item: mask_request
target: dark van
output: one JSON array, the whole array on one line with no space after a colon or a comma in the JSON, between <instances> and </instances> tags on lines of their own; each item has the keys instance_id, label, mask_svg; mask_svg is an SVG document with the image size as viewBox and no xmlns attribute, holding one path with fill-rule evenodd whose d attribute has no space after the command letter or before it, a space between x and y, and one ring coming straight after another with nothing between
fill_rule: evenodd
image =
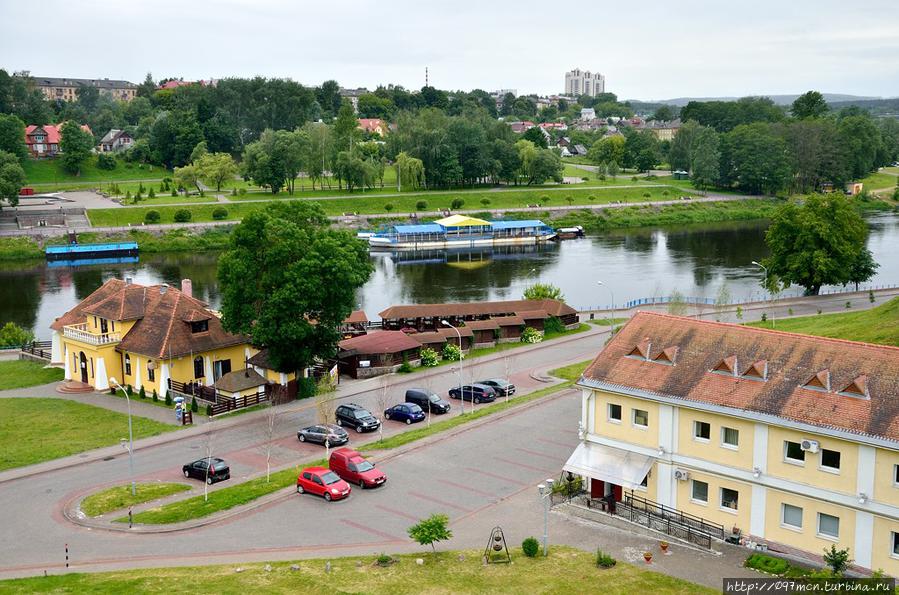
<instances>
[{"instance_id":1,"label":"dark van","mask_svg":"<svg viewBox=\"0 0 899 595\"><path fill-rule=\"evenodd\" d=\"M441 414L448 413L451 408L450 403L440 397L435 393L426 389L415 388L406 390L405 398L405 402L417 404L425 411L429 410L433 413Z\"/></svg>"}]
</instances>

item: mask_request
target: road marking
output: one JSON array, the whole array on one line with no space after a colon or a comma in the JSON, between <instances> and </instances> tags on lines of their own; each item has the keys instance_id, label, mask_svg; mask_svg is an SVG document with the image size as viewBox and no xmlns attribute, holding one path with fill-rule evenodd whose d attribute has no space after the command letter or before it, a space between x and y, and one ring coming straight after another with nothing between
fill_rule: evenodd
<instances>
[{"instance_id":1,"label":"road marking","mask_svg":"<svg viewBox=\"0 0 899 595\"><path fill-rule=\"evenodd\" d=\"M557 462L560 460L558 456L549 455L536 451L528 449L522 448L516 448L516 450L533 456L536 456L550 459Z\"/></svg>"},{"instance_id":2,"label":"road marking","mask_svg":"<svg viewBox=\"0 0 899 595\"><path fill-rule=\"evenodd\" d=\"M355 528L386 539L395 540L393 541L400 540L400 538L359 523L346 519L341 519L340 522L351 527Z\"/></svg>"},{"instance_id":3,"label":"road marking","mask_svg":"<svg viewBox=\"0 0 899 595\"><path fill-rule=\"evenodd\" d=\"M427 501L443 505L448 507L453 508L465 513L470 512L470 509L460 506L454 503L443 500L430 496L416 492L411 491L407 493L411 496Z\"/></svg>"},{"instance_id":4,"label":"road marking","mask_svg":"<svg viewBox=\"0 0 899 595\"><path fill-rule=\"evenodd\" d=\"M438 482L447 485L460 489L464 490L487 497L492 498L498 495L493 493L492 493L481 490L459 483L447 480L439 479Z\"/></svg>"},{"instance_id":5,"label":"road marking","mask_svg":"<svg viewBox=\"0 0 899 595\"><path fill-rule=\"evenodd\" d=\"M519 481L519 480L509 478L496 474L486 471L480 469L467 467L466 470L471 472L476 473L499 480L505 482L510 483L514 485L523 486L529 485L528 483Z\"/></svg>"},{"instance_id":6,"label":"road marking","mask_svg":"<svg viewBox=\"0 0 899 595\"><path fill-rule=\"evenodd\" d=\"M494 460L506 463L507 464L516 466L538 472L543 473L550 472L546 470L546 469L529 465L515 461L497 457L494 457Z\"/></svg>"},{"instance_id":7,"label":"road marking","mask_svg":"<svg viewBox=\"0 0 899 595\"><path fill-rule=\"evenodd\" d=\"M386 512L417 522L421 519L415 516L380 504L376 504L375 507Z\"/></svg>"}]
</instances>

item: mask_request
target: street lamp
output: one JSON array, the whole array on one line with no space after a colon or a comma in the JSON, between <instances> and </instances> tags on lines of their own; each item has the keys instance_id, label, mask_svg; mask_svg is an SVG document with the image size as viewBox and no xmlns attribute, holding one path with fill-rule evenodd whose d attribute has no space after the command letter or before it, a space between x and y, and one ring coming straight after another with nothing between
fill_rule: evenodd
<instances>
[{"instance_id":1,"label":"street lamp","mask_svg":"<svg viewBox=\"0 0 899 595\"><path fill-rule=\"evenodd\" d=\"M462 339L460 331L446 320L442 319L440 323L454 329L458 336L460 353L459 360L459 380L460 402L460 414L464 415L464 404L463 381L462 358L463 360L462 345Z\"/></svg>"},{"instance_id":2,"label":"street lamp","mask_svg":"<svg viewBox=\"0 0 899 595\"><path fill-rule=\"evenodd\" d=\"M539 495L544 505L544 523L543 546L543 554L545 558L547 554L548 516L548 512L550 507L552 491L554 480L549 478L537 486Z\"/></svg>"},{"instance_id":3,"label":"street lamp","mask_svg":"<svg viewBox=\"0 0 899 595\"><path fill-rule=\"evenodd\" d=\"M114 377L110 377L109 381L120 389L124 394L126 398L128 409L129 447L128 445L129 459L129 471L131 479L131 492L132 496L136 496L136 487L134 478L133 459L133 442L132 419L130 400L128 393L116 380Z\"/></svg>"},{"instance_id":4,"label":"street lamp","mask_svg":"<svg viewBox=\"0 0 899 595\"><path fill-rule=\"evenodd\" d=\"M767 280L768 276L768 271L767 267L756 261L752 261L751 264L755 265L763 269L764 273L764 279L763 284L769 297L769 302L771 302L772 293L769 288ZM775 324L773 308L773 303L769 305L771 305L772 309L772 314L771 318L772 324L772 328L774 328Z\"/></svg>"},{"instance_id":5,"label":"street lamp","mask_svg":"<svg viewBox=\"0 0 899 595\"><path fill-rule=\"evenodd\" d=\"M610 339L614 332L614 323L615 305L614 294L612 289L610 285L605 285L602 280L598 281L597 280L597 284L606 288L610 293L612 304L611 302L612 309L610 315Z\"/></svg>"}]
</instances>

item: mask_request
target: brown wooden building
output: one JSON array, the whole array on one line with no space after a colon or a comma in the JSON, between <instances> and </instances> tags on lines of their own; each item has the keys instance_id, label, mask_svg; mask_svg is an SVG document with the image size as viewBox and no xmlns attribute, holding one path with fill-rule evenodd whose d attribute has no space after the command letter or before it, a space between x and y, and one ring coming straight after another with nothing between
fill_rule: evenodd
<instances>
[{"instance_id":1,"label":"brown wooden building","mask_svg":"<svg viewBox=\"0 0 899 595\"><path fill-rule=\"evenodd\" d=\"M421 361L421 343L402 331L380 331L343 340L338 343L339 350L338 355L340 372L356 378L364 378L394 372L404 363L414 366L419 366Z\"/></svg>"},{"instance_id":2,"label":"brown wooden building","mask_svg":"<svg viewBox=\"0 0 899 595\"><path fill-rule=\"evenodd\" d=\"M446 328L440 321L445 320L455 326L461 326L468 322L516 316L522 319L525 325L542 330L546 319L553 317L558 318L564 326L572 328L578 324L578 312L560 300L544 299L542 300L517 300L486 302L403 305L392 306L379 313L385 330L399 330L405 328L413 328L421 333Z\"/></svg>"}]
</instances>

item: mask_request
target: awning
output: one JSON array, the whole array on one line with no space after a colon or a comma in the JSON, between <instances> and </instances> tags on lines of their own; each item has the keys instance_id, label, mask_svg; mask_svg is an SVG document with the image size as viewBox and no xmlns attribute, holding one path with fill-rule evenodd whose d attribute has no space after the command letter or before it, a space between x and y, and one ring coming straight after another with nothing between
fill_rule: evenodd
<instances>
[{"instance_id":1,"label":"awning","mask_svg":"<svg viewBox=\"0 0 899 595\"><path fill-rule=\"evenodd\" d=\"M655 457L643 455L629 451L589 442L584 442L577 447L564 466L563 470L587 477L612 483L628 489L634 489L640 486L643 480L655 461Z\"/></svg>"}]
</instances>

